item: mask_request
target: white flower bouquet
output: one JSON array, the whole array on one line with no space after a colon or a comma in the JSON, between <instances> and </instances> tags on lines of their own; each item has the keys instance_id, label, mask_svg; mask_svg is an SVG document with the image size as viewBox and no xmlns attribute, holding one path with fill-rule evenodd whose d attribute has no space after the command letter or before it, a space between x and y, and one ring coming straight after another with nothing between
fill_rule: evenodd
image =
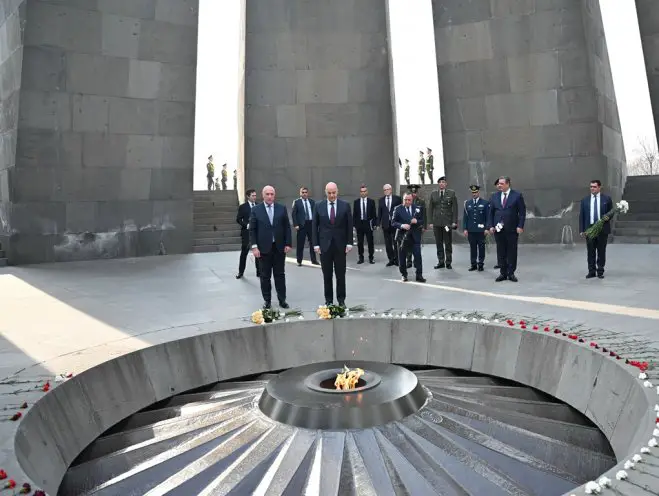
<instances>
[{"instance_id":1,"label":"white flower bouquet","mask_svg":"<svg viewBox=\"0 0 659 496\"><path fill-rule=\"evenodd\" d=\"M604 215L598 221L585 231L585 234L588 239L593 239L600 235L606 222L610 221L614 214L624 214L628 213L629 209L629 205L627 201L621 200L620 202L616 203L615 207Z\"/></svg>"}]
</instances>

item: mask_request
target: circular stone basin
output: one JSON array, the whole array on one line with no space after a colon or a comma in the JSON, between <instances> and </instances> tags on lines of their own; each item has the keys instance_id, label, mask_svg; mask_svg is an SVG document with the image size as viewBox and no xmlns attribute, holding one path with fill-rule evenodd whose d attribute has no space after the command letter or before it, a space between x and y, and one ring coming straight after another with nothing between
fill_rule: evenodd
<instances>
[{"instance_id":1,"label":"circular stone basin","mask_svg":"<svg viewBox=\"0 0 659 496\"><path fill-rule=\"evenodd\" d=\"M289 369L268 382L259 401L259 408L266 416L278 422L301 428L334 430L339 429L357 429L371 427L402 419L418 411L427 400L427 395L414 373L400 366L377 362L340 362L336 361L312 364ZM337 374L343 371L344 365L351 369L360 368L365 372L355 390L336 390L333 385Z\"/></svg>"}]
</instances>

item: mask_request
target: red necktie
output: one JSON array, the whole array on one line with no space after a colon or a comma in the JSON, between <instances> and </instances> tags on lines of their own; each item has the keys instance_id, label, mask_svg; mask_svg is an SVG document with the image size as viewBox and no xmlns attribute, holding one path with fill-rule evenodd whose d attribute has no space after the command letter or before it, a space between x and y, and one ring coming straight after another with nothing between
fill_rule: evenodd
<instances>
[{"instance_id":1,"label":"red necktie","mask_svg":"<svg viewBox=\"0 0 659 496\"><path fill-rule=\"evenodd\" d=\"M335 218L336 220L335 211L334 204L335 203L331 202L330 219L330 224L335 224Z\"/></svg>"}]
</instances>

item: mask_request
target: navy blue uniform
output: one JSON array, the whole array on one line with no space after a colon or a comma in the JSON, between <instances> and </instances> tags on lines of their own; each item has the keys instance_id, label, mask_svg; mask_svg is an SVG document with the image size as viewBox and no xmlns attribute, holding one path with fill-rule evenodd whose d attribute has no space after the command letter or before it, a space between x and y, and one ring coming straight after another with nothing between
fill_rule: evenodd
<instances>
[{"instance_id":1,"label":"navy blue uniform","mask_svg":"<svg viewBox=\"0 0 659 496\"><path fill-rule=\"evenodd\" d=\"M490 204L488 201L479 197L477 198L464 201L463 224L463 230L467 231L467 235L470 247L470 259L472 269L478 266L479 270L483 268L485 256L485 230L489 229L488 221Z\"/></svg>"}]
</instances>

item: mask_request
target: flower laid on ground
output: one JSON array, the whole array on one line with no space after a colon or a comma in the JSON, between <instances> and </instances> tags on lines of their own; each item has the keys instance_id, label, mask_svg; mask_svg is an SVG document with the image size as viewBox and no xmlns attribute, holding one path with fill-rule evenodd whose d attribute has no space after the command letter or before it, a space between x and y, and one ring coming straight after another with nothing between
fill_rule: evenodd
<instances>
[{"instance_id":1,"label":"flower laid on ground","mask_svg":"<svg viewBox=\"0 0 659 496\"><path fill-rule=\"evenodd\" d=\"M585 489L585 493L588 494L600 494L601 490L601 489L600 485L596 482L595 481L591 481L586 484Z\"/></svg>"},{"instance_id":2,"label":"flower laid on ground","mask_svg":"<svg viewBox=\"0 0 659 496\"><path fill-rule=\"evenodd\" d=\"M16 412L10 419L11 421L15 421L19 420L22 416L22 413L20 412Z\"/></svg>"},{"instance_id":3,"label":"flower laid on ground","mask_svg":"<svg viewBox=\"0 0 659 496\"><path fill-rule=\"evenodd\" d=\"M605 477L601 477L598 481L598 484L602 487L610 487L612 482L610 478L603 476Z\"/></svg>"},{"instance_id":4,"label":"flower laid on ground","mask_svg":"<svg viewBox=\"0 0 659 496\"><path fill-rule=\"evenodd\" d=\"M646 371L649 367L649 366L648 362L642 362L634 360L630 360L628 363L633 366L638 368L642 373ZM647 378L647 375L643 378L639 375L639 379L643 379Z\"/></svg>"},{"instance_id":5,"label":"flower laid on ground","mask_svg":"<svg viewBox=\"0 0 659 496\"><path fill-rule=\"evenodd\" d=\"M51 386L50 387L50 382L46 382L42 387L42 391L44 392L48 392L50 390Z\"/></svg>"},{"instance_id":6,"label":"flower laid on ground","mask_svg":"<svg viewBox=\"0 0 659 496\"><path fill-rule=\"evenodd\" d=\"M644 446L644 447L641 448L641 453L646 454L650 454L651 452L649 448Z\"/></svg>"},{"instance_id":7,"label":"flower laid on ground","mask_svg":"<svg viewBox=\"0 0 659 496\"><path fill-rule=\"evenodd\" d=\"M59 374L55 377L55 381L58 382L63 382L73 377L73 373L68 373L64 374Z\"/></svg>"},{"instance_id":8,"label":"flower laid on ground","mask_svg":"<svg viewBox=\"0 0 659 496\"><path fill-rule=\"evenodd\" d=\"M596 238L602 231L604 225L616 214L624 214L628 213L629 209L629 204L624 200L622 200L616 204L614 208L599 219L598 221L585 231L585 236L590 239Z\"/></svg>"},{"instance_id":9,"label":"flower laid on ground","mask_svg":"<svg viewBox=\"0 0 659 496\"><path fill-rule=\"evenodd\" d=\"M643 384L644 387L648 388L652 388L653 386L653 384L649 381L645 381Z\"/></svg>"},{"instance_id":10,"label":"flower laid on ground","mask_svg":"<svg viewBox=\"0 0 659 496\"><path fill-rule=\"evenodd\" d=\"M12 489L16 487L16 483L15 480L11 479L9 479L5 485L4 488L7 489Z\"/></svg>"},{"instance_id":11,"label":"flower laid on ground","mask_svg":"<svg viewBox=\"0 0 659 496\"><path fill-rule=\"evenodd\" d=\"M319 306L316 312L319 318L325 320L329 319L342 318L346 316L350 312L362 312L366 310L366 307L363 305L359 305L347 308L345 306L337 305L329 304L331 305L323 305Z\"/></svg>"},{"instance_id":12,"label":"flower laid on ground","mask_svg":"<svg viewBox=\"0 0 659 496\"><path fill-rule=\"evenodd\" d=\"M28 407L28 406L27 402L23 402L20 406L21 409L27 409Z\"/></svg>"},{"instance_id":13,"label":"flower laid on ground","mask_svg":"<svg viewBox=\"0 0 659 496\"><path fill-rule=\"evenodd\" d=\"M641 380L646 380L648 378L647 374L642 372L643 373L640 373L638 377L640 381Z\"/></svg>"},{"instance_id":14,"label":"flower laid on ground","mask_svg":"<svg viewBox=\"0 0 659 496\"><path fill-rule=\"evenodd\" d=\"M21 491L20 489L19 494L29 494L32 490L31 485L28 483L24 483L22 486Z\"/></svg>"},{"instance_id":15,"label":"flower laid on ground","mask_svg":"<svg viewBox=\"0 0 659 496\"><path fill-rule=\"evenodd\" d=\"M7 478L7 474L4 469L0 469L0 480L3 480Z\"/></svg>"},{"instance_id":16,"label":"flower laid on ground","mask_svg":"<svg viewBox=\"0 0 659 496\"><path fill-rule=\"evenodd\" d=\"M634 469L635 465L635 463L629 460L624 463L624 469L627 470Z\"/></svg>"},{"instance_id":17,"label":"flower laid on ground","mask_svg":"<svg viewBox=\"0 0 659 496\"><path fill-rule=\"evenodd\" d=\"M256 324L271 323L275 321L280 320L284 318L294 317L298 317L302 316L302 312L299 310L291 310L286 312L282 315L280 311L276 309L268 308L270 309L260 309L252 313L250 318L251 322Z\"/></svg>"},{"instance_id":18,"label":"flower laid on ground","mask_svg":"<svg viewBox=\"0 0 659 496\"><path fill-rule=\"evenodd\" d=\"M656 447L658 444L656 438L651 438L648 443L648 446L652 448L652 447Z\"/></svg>"},{"instance_id":19,"label":"flower laid on ground","mask_svg":"<svg viewBox=\"0 0 659 496\"><path fill-rule=\"evenodd\" d=\"M625 480L628 478L628 474L626 471L622 470L621 470L616 473L616 479L619 480Z\"/></svg>"}]
</instances>

